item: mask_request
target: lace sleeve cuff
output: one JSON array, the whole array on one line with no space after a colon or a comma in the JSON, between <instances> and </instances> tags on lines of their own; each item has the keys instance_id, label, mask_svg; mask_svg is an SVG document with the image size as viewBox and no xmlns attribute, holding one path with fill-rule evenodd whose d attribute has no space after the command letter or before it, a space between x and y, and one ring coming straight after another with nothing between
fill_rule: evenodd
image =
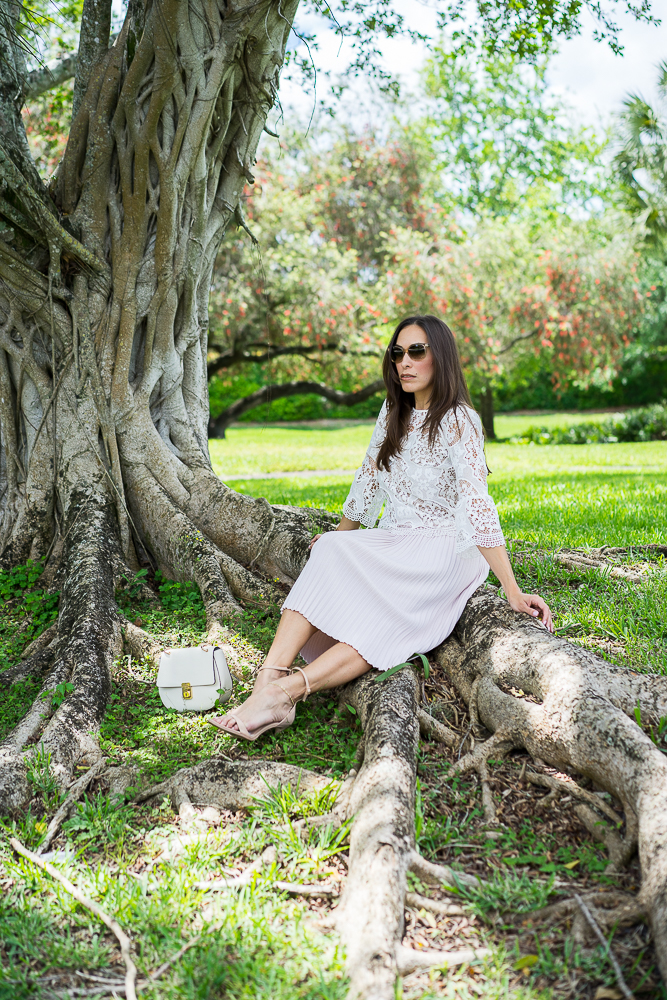
<instances>
[{"instance_id":1,"label":"lace sleeve cuff","mask_svg":"<svg viewBox=\"0 0 667 1000\"><path fill-rule=\"evenodd\" d=\"M475 511L472 515L467 503L463 502L459 504L455 513L456 531L456 550L462 557L471 557L478 554L477 547L488 548L505 545L505 541L494 502L489 496L483 497L477 496L475 500ZM480 507L485 510L481 515Z\"/></svg>"},{"instance_id":2,"label":"lace sleeve cuff","mask_svg":"<svg viewBox=\"0 0 667 1000\"><path fill-rule=\"evenodd\" d=\"M357 472L348 496L343 507L343 514L351 520L359 522L369 528L374 526L380 513L384 500L384 493L379 487L377 480L377 470L372 459L367 458Z\"/></svg>"}]
</instances>

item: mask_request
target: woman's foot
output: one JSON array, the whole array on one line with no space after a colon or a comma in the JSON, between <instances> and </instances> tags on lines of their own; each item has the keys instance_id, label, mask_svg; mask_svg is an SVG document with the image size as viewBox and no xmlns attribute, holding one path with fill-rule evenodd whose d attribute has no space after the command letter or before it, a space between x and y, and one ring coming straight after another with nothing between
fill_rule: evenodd
<instances>
[{"instance_id":1,"label":"woman's foot","mask_svg":"<svg viewBox=\"0 0 667 1000\"><path fill-rule=\"evenodd\" d=\"M286 692L276 683L271 680L270 684L264 684L261 690L257 691L257 683L249 698L238 708L233 710L233 715L229 713L221 717L213 717L208 720L215 725L220 723L230 731L240 731L237 721L238 718L251 735L256 731L274 723L281 723L290 713L294 707L294 703Z\"/></svg>"}]
</instances>

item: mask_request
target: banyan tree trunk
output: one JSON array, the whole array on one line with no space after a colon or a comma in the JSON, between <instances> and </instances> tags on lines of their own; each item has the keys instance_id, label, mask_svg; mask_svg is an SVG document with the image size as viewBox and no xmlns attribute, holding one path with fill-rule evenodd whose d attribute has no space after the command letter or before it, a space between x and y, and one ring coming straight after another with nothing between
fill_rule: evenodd
<instances>
[{"instance_id":1,"label":"banyan tree trunk","mask_svg":"<svg viewBox=\"0 0 667 1000\"><path fill-rule=\"evenodd\" d=\"M171 579L196 581L203 593L210 630L240 611L240 602L271 599L273 579L294 580L303 564L318 515L280 510L227 489L211 471L207 445L208 405L206 370L208 302L211 271L225 229L235 220L268 112L276 99L279 73L298 0L171 0L130 2L122 31L108 48L110 0L85 0L76 86L78 106L65 155L47 192L32 163L21 118L23 51L9 20L0 29L0 259L0 563L5 566L47 556L47 576L64 579L56 637L23 672L40 669L46 691L65 680L75 686L43 730L53 699L39 700L28 720L0 746L0 807L7 810L25 801L28 792L22 750L42 734L63 781L76 762L95 754L95 734L108 700L111 662L120 650L120 631L113 586L120 576L150 562Z\"/></svg>"}]
</instances>

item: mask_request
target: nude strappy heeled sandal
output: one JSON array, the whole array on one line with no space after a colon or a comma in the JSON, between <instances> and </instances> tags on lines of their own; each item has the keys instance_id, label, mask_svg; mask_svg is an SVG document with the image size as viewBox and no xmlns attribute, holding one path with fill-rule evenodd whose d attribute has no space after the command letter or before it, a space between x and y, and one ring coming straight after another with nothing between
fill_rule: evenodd
<instances>
[{"instance_id":1,"label":"nude strappy heeled sandal","mask_svg":"<svg viewBox=\"0 0 667 1000\"><path fill-rule=\"evenodd\" d=\"M291 702L291 708L285 717L279 721L270 723L251 733L234 711L227 712L227 716L235 721L239 729L233 729L212 718L206 719L210 724L229 735L249 741L254 741L267 732L274 729L278 731L288 728L294 721L297 701L305 701L311 692L307 676L301 668L295 667L302 675L305 681L306 689L302 697L295 701L289 693L280 682L270 682L269 686L279 687ZM266 666L259 669L279 669L292 673L291 668L277 667Z\"/></svg>"}]
</instances>

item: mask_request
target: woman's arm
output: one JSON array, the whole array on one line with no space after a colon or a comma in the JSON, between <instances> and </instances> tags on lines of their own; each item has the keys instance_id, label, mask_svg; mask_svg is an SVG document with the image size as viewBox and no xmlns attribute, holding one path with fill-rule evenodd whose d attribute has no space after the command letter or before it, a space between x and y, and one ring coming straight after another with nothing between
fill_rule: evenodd
<instances>
[{"instance_id":1,"label":"woman's arm","mask_svg":"<svg viewBox=\"0 0 667 1000\"><path fill-rule=\"evenodd\" d=\"M516 581L505 546L499 546L486 548L478 546L479 550L500 582L509 604L515 611L526 613L533 617L539 617L544 625L550 632L554 631L551 611L546 603L539 595L531 594L524 594L520 589Z\"/></svg>"}]
</instances>

